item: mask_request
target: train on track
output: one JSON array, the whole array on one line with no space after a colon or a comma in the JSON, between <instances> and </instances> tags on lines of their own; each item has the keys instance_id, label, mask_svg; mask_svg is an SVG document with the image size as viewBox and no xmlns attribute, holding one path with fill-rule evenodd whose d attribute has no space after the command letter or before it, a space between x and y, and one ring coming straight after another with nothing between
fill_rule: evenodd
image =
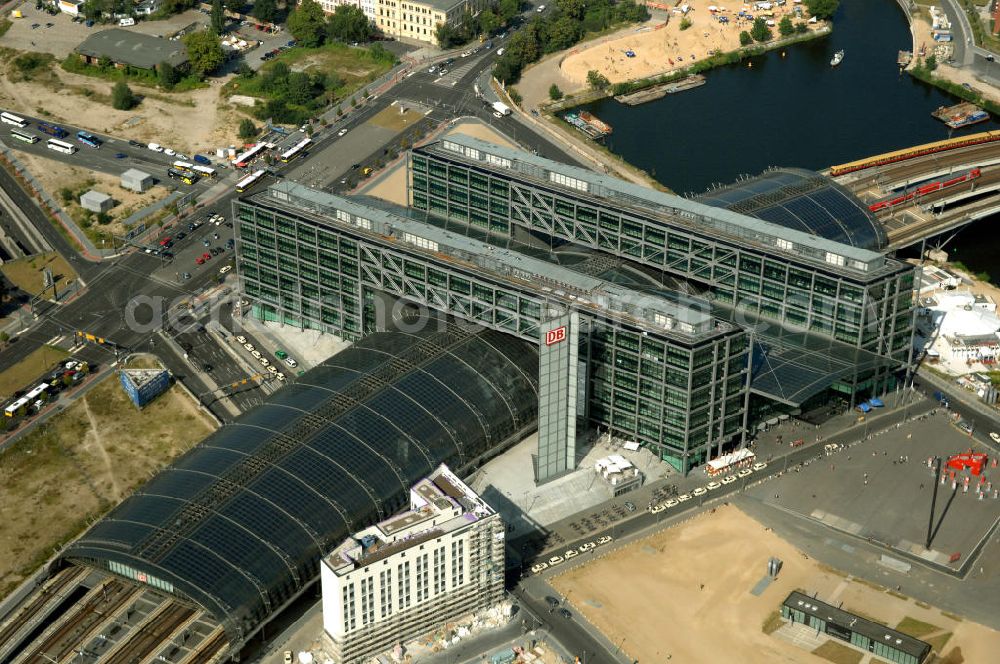
<instances>
[{"instance_id":1,"label":"train on track","mask_svg":"<svg viewBox=\"0 0 1000 664\"><path fill-rule=\"evenodd\" d=\"M869 205L869 211L877 212L895 207L902 204L934 192L949 188L966 182L970 182L981 177L981 169L975 168L962 175L945 180L939 180L921 185L908 192Z\"/></svg>"},{"instance_id":2,"label":"train on track","mask_svg":"<svg viewBox=\"0 0 1000 664\"><path fill-rule=\"evenodd\" d=\"M890 164L944 151L1000 141L1000 131L988 131L981 133L924 144L905 149L870 157L856 161L831 167L830 175L834 177L877 166Z\"/></svg>"}]
</instances>

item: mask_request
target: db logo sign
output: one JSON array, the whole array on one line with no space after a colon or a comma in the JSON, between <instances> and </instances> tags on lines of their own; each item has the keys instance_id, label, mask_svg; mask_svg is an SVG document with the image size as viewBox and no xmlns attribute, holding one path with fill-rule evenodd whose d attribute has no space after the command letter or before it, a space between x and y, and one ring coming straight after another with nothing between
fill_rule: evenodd
<instances>
[{"instance_id":1,"label":"db logo sign","mask_svg":"<svg viewBox=\"0 0 1000 664\"><path fill-rule=\"evenodd\" d=\"M555 328L546 332L545 337L545 343L547 347L566 339L566 326L560 326L562 327Z\"/></svg>"}]
</instances>

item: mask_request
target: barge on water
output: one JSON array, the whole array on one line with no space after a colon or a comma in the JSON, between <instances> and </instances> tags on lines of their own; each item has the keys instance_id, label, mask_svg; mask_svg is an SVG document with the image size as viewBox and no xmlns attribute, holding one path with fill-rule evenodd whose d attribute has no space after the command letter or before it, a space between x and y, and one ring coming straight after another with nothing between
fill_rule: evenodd
<instances>
[{"instance_id":1,"label":"barge on water","mask_svg":"<svg viewBox=\"0 0 1000 664\"><path fill-rule=\"evenodd\" d=\"M615 100L628 105L636 105L662 98L667 94L672 94L704 85L706 81L705 77L699 74L695 74L675 81L660 84L634 92L615 96Z\"/></svg>"},{"instance_id":2,"label":"barge on water","mask_svg":"<svg viewBox=\"0 0 1000 664\"><path fill-rule=\"evenodd\" d=\"M942 121L951 128L955 129L964 127L986 121L990 117L988 113L972 103L966 102L947 107L939 107L936 111L932 112L932 116Z\"/></svg>"},{"instance_id":3,"label":"barge on water","mask_svg":"<svg viewBox=\"0 0 1000 664\"><path fill-rule=\"evenodd\" d=\"M584 133L593 140L599 140L612 133L612 127L587 111L582 111L578 112L568 112L563 116L566 121Z\"/></svg>"}]
</instances>

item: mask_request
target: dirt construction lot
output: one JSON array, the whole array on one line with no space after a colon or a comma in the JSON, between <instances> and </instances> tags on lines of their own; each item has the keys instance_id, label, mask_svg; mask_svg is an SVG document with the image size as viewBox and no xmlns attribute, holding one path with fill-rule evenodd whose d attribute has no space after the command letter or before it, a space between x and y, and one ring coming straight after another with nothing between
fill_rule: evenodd
<instances>
[{"instance_id":1,"label":"dirt construction lot","mask_svg":"<svg viewBox=\"0 0 1000 664\"><path fill-rule=\"evenodd\" d=\"M573 568L550 581L573 607L573 613L581 614L613 643L621 643L629 658L644 662L673 662L690 663L738 661L742 664L819 663L825 660L787 641L781 636L783 628L768 636L762 628L768 620L776 628L773 614L792 590L801 589L821 600L844 608L920 635L947 654L962 654L954 662L976 663L993 661L1000 648L1000 634L985 627L944 615L940 611L845 576L810 559L733 506L726 506L613 551L590 563ZM779 577L757 597L750 592L766 573L767 559L773 555L785 561ZM876 662L867 655L851 661ZM820 652L837 650L831 645Z\"/></svg>"},{"instance_id":2,"label":"dirt construction lot","mask_svg":"<svg viewBox=\"0 0 1000 664\"><path fill-rule=\"evenodd\" d=\"M88 522L107 511L159 469L215 429L215 422L201 411L180 387L175 386L139 412L126 397L116 374L112 374L61 413L37 428L0 455L0 598L30 574L61 545L80 532Z\"/></svg>"}]
</instances>

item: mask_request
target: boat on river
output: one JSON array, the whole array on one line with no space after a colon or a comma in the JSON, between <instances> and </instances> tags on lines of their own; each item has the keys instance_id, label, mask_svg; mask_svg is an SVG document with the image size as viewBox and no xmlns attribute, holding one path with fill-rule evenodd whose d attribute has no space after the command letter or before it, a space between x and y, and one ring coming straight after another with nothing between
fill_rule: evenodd
<instances>
[{"instance_id":1,"label":"boat on river","mask_svg":"<svg viewBox=\"0 0 1000 664\"><path fill-rule=\"evenodd\" d=\"M830 63L834 67L840 64L844 58L845 52L844 50L838 50L834 55Z\"/></svg>"}]
</instances>

